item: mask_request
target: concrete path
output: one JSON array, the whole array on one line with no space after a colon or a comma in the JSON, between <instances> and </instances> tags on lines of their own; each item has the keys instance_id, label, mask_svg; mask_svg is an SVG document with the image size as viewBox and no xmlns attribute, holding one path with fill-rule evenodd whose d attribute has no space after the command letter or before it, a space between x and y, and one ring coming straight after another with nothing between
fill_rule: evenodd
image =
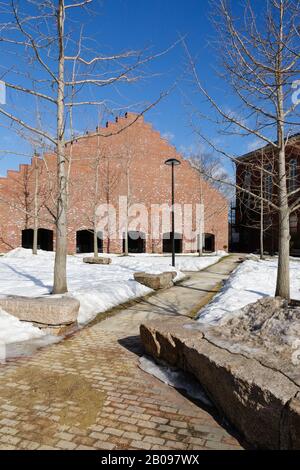
<instances>
[{"instance_id":1,"label":"concrete path","mask_svg":"<svg viewBox=\"0 0 300 470\"><path fill-rule=\"evenodd\" d=\"M128 308L124 309L116 316L102 323L102 328L122 332L129 329L135 334L139 334L139 325L144 321L161 317L161 315L185 315L190 317L194 317L204 305L208 303L219 290L222 284L243 259L243 255L231 255L222 259L217 263L198 272L187 272L188 278L175 286L166 290L160 291L148 297L140 302L135 303Z\"/></svg>"},{"instance_id":2,"label":"concrete path","mask_svg":"<svg viewBox=\"0 0 300 470\"><path fill-rule=\"evenodd\" d=\"M165 315L189 315L190 311L194 312L214 293L219 282L226 278L238 262L238 256L231 256L199 273L190 273L189 279L170 289L159 293L120 311L116 315L84 329L62 342L40 351L29 358L18 359L0 367L0 448L5 449L194 449L240 449L239 443L229 430L223 427L219 419L175 390L139 369L138 364L139 355L143 353L138 334L140 322Z\"/></svg>"}]
</instances>

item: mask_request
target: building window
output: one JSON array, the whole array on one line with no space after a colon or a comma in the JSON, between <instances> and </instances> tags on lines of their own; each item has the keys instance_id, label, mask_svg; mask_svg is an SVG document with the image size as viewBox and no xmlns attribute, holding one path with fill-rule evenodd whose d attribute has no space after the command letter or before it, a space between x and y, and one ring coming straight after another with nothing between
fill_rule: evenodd
<instances>
[{"instance_id":1,"label":"building window","mask_svg":"<svg viewBox=\"0 0 300 470\"><path fill-rule=\"evenodd\" d=\"M298 216L296 214L292 214L290 217L290 233L293 234L297 233L298 223Z\"/></svg>"},{"instance_id":2,"label":"building window","mask_svg":"<svg viewBox=\"0 0 300 470\"><path fill-rule=\"evenodd\" d=\"M243 186L246 191L250 191L251 189L251 175L250 171L246 171L245 175L244 176L244 181ZM244 192L245 197L244 198L245 203L248 208L250 204L250 200L251 196L249 192Z\"/></svg>"},{"instance_id":3,"label":"building window","mask_svg":"<svg viewBox=\"0 0 300 470\"><path fill-rule=\"evenodd\" d=\"M296 159L292 159L289 164L289 191L291 192L296 190L297 188L297 161Z\"/></svg>"},{"instance_id":4,"label":"building window","mask_svg":"<svg viewBox=\"0 0 300 470\"><path fill-rule=\"evenodd\" d=\"M273 184L272 166L268 165L265 169L264 186L264 195L265 199L270 200L272 199L273 185Z\"/></svg>"}]
</instances>

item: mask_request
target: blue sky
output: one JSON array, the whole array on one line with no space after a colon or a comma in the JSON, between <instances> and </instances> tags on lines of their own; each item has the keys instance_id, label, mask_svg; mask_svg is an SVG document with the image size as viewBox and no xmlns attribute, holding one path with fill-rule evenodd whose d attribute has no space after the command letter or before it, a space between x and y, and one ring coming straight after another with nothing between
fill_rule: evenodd
<instances>
[{"instance_id":1,"label":"blue sky","mask_svg":"<svg viewBox=\"0 0 300 470\"><path fill-rule=\"evenodd\" d=\"M93 9L97 12L97 16L87 16L78 10L72 17L73 24L76 29L83 20L88 24L84 32L97 40L105 54L130 49L138 50L146 48L155 53L164 50L177 41L180 35L184 35L192 53L197 55L201 76L213 94L227 109L231 109L232 99L226 94L214 71L217 63L217 58L210 44L214 34L209 18L209 0L94 0ZM118 105L133 105L133 109L141 107L157 98L161 92L167 90L176 82L177 84L170 95L146 115L145 119L149 121L180 150L193 149L197 144L197 139L189 123L190 111L186 100L191 100L195 106L205 112L207 105L199 96L193 94L186 70L186 57L182 47L179 43L168 53L148 65L146 71L147 77L131 86L116 86L103 91L103 98L109 99ZM25 157L6 155L5 150L18 153L31 151L30 147L5 126L10 124L0 116L0 136L1 140L0 153L0 174L4 175L8 168L17 168L19 163L29 161ZM29 110L34 113L34 105L21 95L16 98L15 92L8 90L6 109L12 110L24 117ZM75 127L79 132L94 128L97 124L95 112L80 112L75 118ZM248 151L255 139L244 140L242 143L236 139L226 137L226 145L231 151L241 154ZM4 48L1 53L2 67L10 64L14 67L18 59L10 52L6 57ZM220 137L207 121L202 128L209 136L219 141ZM52 120L50 110L41 108L44 123ZM23 72L26 68L26 63L18 67Z\"/></svg>"}]
</instances>

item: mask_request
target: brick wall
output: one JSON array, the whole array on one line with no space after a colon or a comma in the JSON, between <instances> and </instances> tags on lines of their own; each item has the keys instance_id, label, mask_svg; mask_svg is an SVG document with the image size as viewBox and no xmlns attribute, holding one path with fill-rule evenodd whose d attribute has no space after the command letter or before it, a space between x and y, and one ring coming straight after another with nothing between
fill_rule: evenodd
<instances>
[{"instance_id":1,"label":"brick wall","mask_svg":"<svg viewBox=\"0 0 300 470\"><path fill-rule=\"evenodd\" d=\"M278 251L278 242L279 220L278 210L269 205L266 199L266 179L269 175L272 181L269 198L271 202L278 206L278 189L279 185L278 166L278 157L275 150L269 145L267 145L261 149L252 152L240 158L236 163L236 178L237 186L246 189L245 175L248 173L249 178L247 185L248 189L254 194L260 196L261 192L261 170L263 167L263 195L265 199L263 205L264 231L264 250L272 254ZM237 190L236 195L236 227L239 233L239 243L238 250L244 252L254 252L260 250L260 227L261 203L259 199L248 195L241 190ZM297 135L290 139L286 147L286 166L287 188L289 193L290 173L290 161L294 159L297 163L295 183L295 189L300 187L300 137ZM294 220L291 229L291 254L300 254L300 211L293 212ZM298 192L294 195L290 195L288 199L291 206L298 198Z\"/></svg>"},{"instance_id":2,"label":"brick wall","mask_svg":"<svg viewBox=\"0 0 300 470\"><path fill-rule=\"evenodd\" d=\"M120 196L127 196L130 204L144 204L149 211L152 206L171 202L171 169L163 163L168 158L175 157L181 161L181 165L175 169L176 177L176 204L181 208L185 204L191 204L193 209L192 224L195 229L196 205L201 202L200 194L202 193L204 208L204 232L213 234L215 238L215 249L222 249L228 245L228 223L227 219L228 209L226 200L206 182L202 180L186 160L141 117L129 114L95 133L89 133L66 145L66 152L71 161L70 168L68 227L68 251L73 254L76 250L76 231L93 228L94 205L108 202L114 206L119 217L118 203ZM54 225L56 184L56 160L54 154L46 154L43 159L37 159L38 170L35 170L35 159L28 165L20 165L19 171L8 171L7 178L0 178L0 251L4 252L21 245L21 233L24 228L33 228L33 205L36 171L38 172L39 188L39 227L55 231ZM151 225L153 221L149 214L146 235L146 252L162 252L162 226L157 237L151 237ZM122 252L122 238L112 239L106 236L103 241L104 251ZM183 241L183 251L192 252L198 250L196 241L191 242L185 237ZM99 187L98 198L95 198L95 174L96 162L98 162ZM181 227L177 226L176 231L181 232Z\"/></svg>"}]
</instances>

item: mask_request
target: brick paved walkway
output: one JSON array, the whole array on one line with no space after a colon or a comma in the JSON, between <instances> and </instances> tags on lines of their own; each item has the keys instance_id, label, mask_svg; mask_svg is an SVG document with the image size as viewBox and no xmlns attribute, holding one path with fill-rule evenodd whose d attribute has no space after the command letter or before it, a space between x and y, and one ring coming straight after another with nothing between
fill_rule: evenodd
<instances>
[{"instance_id":1,"label":"brick paved walkway","mask_svg":"<svg viewBox=\"0 0 300 470\"><path fill-rule=\"evenodd\" d=\"M114 316L81 331L63 342L40 351L29 358L22 358L0 367L0 449L198 449L240 449L238 441L207 412L170 387L139 369L138 356L142 351L137 333L139 324L144 315L149 316L149 310L143 314L143 302Z\"/></svg>"}]
</instances>

